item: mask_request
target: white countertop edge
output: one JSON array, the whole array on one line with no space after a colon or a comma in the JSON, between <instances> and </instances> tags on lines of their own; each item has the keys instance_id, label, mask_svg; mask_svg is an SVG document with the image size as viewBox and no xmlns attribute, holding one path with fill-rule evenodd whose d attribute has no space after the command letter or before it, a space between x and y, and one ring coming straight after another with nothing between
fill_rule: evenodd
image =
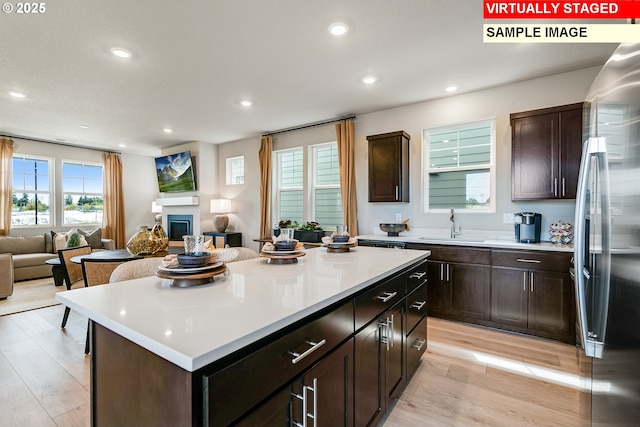
<instances>
[{"instance_id":1,"label":"white countertop edge","mask_svg":"<svg viewBox=\"0 0 640 427\"><path fill-rule=\"evenodd\" d=\"M430 251L416 250L414 251L424 253L396 267L350 288L309 306L279 320L258 329L203 354L192 357L159 342L100 313L83 306L66 295L86 288L60 292L54 297L63 304L78 312L115 333L163 358L189 372L193 372L208 365L282 329L350 297L358 292L419 262L430 255Z\"/></svg>"},{"instance_id":2,"label":"white countertop edge","mask_svg":"<svg viewBox=\"0 0 640 427\"><path fill-rule=\"evenodd\" d=\"M378 234L369 234L367 235L358 235L355 239L362 240L370 240L374 241L416 243L436 245L478 247L487 248L511 249L541 251L568 252L573 252L574 248L572 244L560 244L548 242L534 243L520 243L510 240L493 239L481 240L466 240L463 238L456 238L452 239L440 238L429 239L418 236L402 235L394 237Z\"/></svg>"}]
</instances>

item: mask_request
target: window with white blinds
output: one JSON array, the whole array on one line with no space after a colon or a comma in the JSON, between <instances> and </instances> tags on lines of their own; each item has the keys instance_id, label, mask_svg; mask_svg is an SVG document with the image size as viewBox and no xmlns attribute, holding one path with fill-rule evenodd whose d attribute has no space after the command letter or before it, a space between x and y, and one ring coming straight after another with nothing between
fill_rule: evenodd
<instances>
[{"instance_id":1,"label":"window with white blinds","mask_svg":"<svg viewBox=\"0 0 640 427\"><path fill-rule=\"evenodd\" d=\"M495 141L495 119L469 123L423 130L423 147L425 170L424 178L425 198L424 196L425 211L443 210L453 208L459 210L495 212L493 193L494 189Z\"/></svg>"},{"instance_id":2,"label":"window with white blinds","mask_svg":"<svg viewBox=\"0 0 640 427\"><path fill-rule=\"evenodd\" d=\"M329 144L317 145L310 147L313 166L313 186L312 193L313 197L312 201L314 213L314 220L319 223L326 229L335 228L336 225L343 224L343 216L341 199L339 167L337 147L337 143L334 142Z\"/></svg>"},{"instance_id":3,"label":"window with white blinds","mask_svg":"<svg viewBox=\"0 0 640 427\"><path fill-rule=\"evenodd\" d=\"M311 145L306 151L302 148L274 151L273 171L274 175L274 200L273 217L276 223L281 220L289 219L300 223L307 221L314 221L319 223L324 229L328 230L343 222L337 147L337 142L323 144Z\"/></svg>"}]
</instances>

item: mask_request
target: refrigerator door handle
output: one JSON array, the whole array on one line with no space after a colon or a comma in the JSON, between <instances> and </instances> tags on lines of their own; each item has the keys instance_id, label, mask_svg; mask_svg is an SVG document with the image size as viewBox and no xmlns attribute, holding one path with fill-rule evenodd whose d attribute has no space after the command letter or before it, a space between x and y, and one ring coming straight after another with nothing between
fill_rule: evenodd
<instances>
[{"instance_id":1,"label":"refrigerator door handle","mask_svg":"<svg viewBox=\"0 0 640 427\"><path fill-rule=\"evenodd\" d=\"M586 211L589 207L586 204L588 181L592 167L591 156L604 152L604 138L589 138L583 145L580 174L578 180L576 200L576 209L574 243L575 280L577 316L581 333L581 342L587 356L601 358L602 354L603 342L596 339L604 337L597 337L592 331L592 326L588 322L586 302L586 280L590 279L591 275L585 267L585 232L589 232L586 228ZM606 206L602 206L603 210L608 208L608 202Z\"/></svg>"}]
</instances>

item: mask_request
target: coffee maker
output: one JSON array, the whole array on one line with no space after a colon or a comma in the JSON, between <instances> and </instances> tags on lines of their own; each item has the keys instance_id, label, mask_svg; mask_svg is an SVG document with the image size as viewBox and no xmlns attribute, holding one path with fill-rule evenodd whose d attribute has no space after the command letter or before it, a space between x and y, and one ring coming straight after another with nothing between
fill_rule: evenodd
<instances>
[{"instance_id":1,"label":"coffee maker","mask_svg":"<svg viewBox=\"0 0 640 427\"><path fill-rule=\"evenodd\" d=\"M515 241L521 243L540 243L541 225L541 213L526 212L514 213Z\"/></svg>"}]
</instances>

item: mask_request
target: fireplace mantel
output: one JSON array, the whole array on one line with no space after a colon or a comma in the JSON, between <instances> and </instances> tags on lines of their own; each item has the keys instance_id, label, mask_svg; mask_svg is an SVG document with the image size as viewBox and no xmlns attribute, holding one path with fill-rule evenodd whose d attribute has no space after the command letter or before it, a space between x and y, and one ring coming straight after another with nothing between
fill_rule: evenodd
<instances>
[{"instance_id":1,"label":"fireplace mantel","mask_svg":"<svg viewBox=\"0 0 640 427\"><path fill-rule=\"evenodd\" d=\"M156 204L160 206L199 206L199 197L195 196L184 196L182 197L168 197L160 198L156 199Z\"/></svg>"}]
</instances>

